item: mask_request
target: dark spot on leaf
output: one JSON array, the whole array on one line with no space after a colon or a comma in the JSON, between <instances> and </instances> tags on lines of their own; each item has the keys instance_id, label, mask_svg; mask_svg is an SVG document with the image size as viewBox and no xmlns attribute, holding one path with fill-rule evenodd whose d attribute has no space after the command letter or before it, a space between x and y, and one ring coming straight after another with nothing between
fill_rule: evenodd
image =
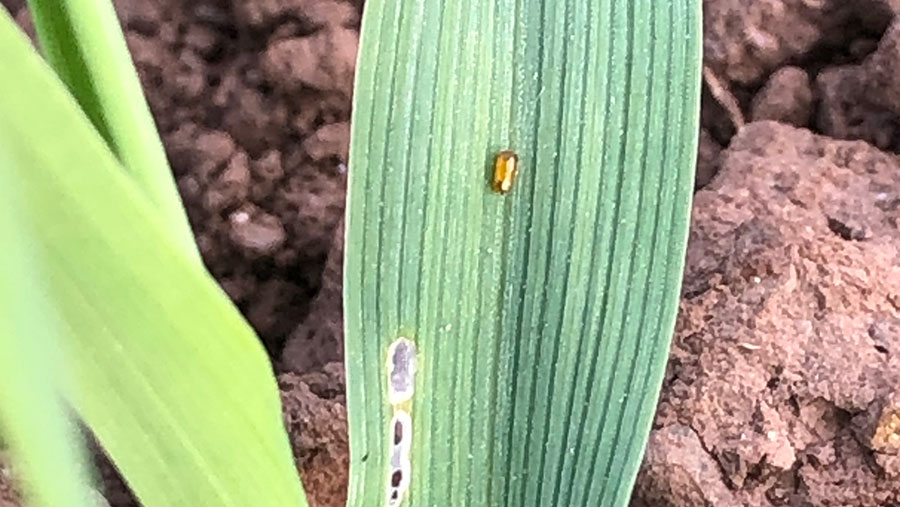
<instances>
[{"instance_id":1,"label":"dark spot on leaf","mask_svg":"<svg viewBox=\"0 0 900 507\"><path fill-rule=\"evenodd\" d=\"M399 445L403 438L403 427L401 421L397 420L394 425L394 445Z\"/></svg>"}]
</instances>

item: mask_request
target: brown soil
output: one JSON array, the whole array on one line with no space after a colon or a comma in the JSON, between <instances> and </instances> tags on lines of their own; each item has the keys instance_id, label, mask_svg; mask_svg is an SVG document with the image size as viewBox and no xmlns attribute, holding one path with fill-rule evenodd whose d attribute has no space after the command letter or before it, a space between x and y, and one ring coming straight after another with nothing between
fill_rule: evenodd
<instances>
[{"instance_id":1,"label":"brown soil","mask_svg":"<svg viewBox=\"0 0 900 507\"><path fill-rule=\"evenodd\" d=\"M762 122L745 126L723 154L722 169L714 181L696 195L681 312L649 450L636 491L639 505L807 505L811 506L894 505L900 501L900 481L891 461L896 451L876 441L879 417L894 411L892 397L900 386L900 221L900 160L863 142L837 141L778 123ZM882 425L881 433L895 431Z\"/></svg>"},{"instance_id":2,"label":"brown soil","mask_svg":"<svg viewBox=\"0 0 900 507\"><path fill-rule=\"evenodd\" d=\"M285 423L291 437L292 447L311 506L342 506L346 503L349 461L343 375L343 364L335 362L326 365L322 372L309 373L301 376L293 373L286 373L279 376L279 383L282 393Z\"/></svg>"},{"instance_id":3,"label":"brown soil","mask_svg":"<svg viewBox=\"0 0 900 507\"><path fill-rule=\"evenodd\" d=\"M891 22L900 0L704 0L706 69L694 218L680 316L658 414L633 501L635 506L831 506L900 506L900 355L900 232L900 161L892 153L900 151L900 25ZM154 0L115 0L207 266L258 331L279 369L286 423L302 477L314 506L343 506L348 464L342 373L341 273L343 208L351 89L361 1L323 0ZM109 464L100 460L112 506L134 505ZM15 505L7 476L0 470L0 506ZM0 0L31 31L22 0Z\"/></svg>"}]
</instances>

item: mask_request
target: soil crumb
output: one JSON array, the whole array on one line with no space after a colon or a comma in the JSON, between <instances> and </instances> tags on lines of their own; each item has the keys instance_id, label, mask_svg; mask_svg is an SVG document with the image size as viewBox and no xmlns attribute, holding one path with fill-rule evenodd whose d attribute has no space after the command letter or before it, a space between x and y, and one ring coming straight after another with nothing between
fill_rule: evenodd
<instances>
[{"instance_id":1,"label":"soil crumb","mask_svg":"<svg viewBox=\"0 0 900 507\"><path fill-rule=\"evenodd\" d=\"M344 393L343 364L330 362L321 373L312 373L301 376L291 373L283 374L278 378L284 407L284 418L297 464L311 507L342 507L346 504L349 467L349 453Z\"/></svg>"}]
</instances>

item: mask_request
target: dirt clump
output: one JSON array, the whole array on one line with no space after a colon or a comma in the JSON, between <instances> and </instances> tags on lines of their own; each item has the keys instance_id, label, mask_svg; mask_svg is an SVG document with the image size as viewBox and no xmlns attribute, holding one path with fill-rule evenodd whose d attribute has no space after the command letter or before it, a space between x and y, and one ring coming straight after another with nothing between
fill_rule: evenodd
<instances>
[{"instance_id":1,"label":"dirt clump","mask_svg":"<svg viewBox=\"0 0 900 507\"><path fill-rule=\"evenodd\" d=\"M278 378L284 410L284 418L297 464L311 507L343 507L346 503L349 468L349 454L344 393L343 364L331 363L320 372L301 376L291 373L282 374Z\"/></svg>"},{"instance_id":2,"label":"dirt clump","mask_svg":"<svg viewBox=\"0 0 900 507\"><path fill-rule=\"evenodd\" d=\"M817 76L816 84L820 98L820 106L816 125L818 131L838 139L863 139L883 149L891 149L895 138L894 115L888 111L873 107L865 99L860 97L860 92L865 86L865 77L857 66L827 68Z\"/></svg>"},{"instance_id":3,"label":"dirt clump","mask_svg":"<svg viewBox=\"0 0 900 507\"><path fill-rule=\"evenodd\" d=\"M883 107L900 116L900 18L888 28L874 52L863 62L862 67L866 72L867 80L866 92L872 95L870 99L874 105Z\"/></svg>"},{"instance_id":4,"label":"dirt clump","mask_svg":"<svg viewBox=\"0 0 900 507\"><path fill-rule=\"evenodd\" d=\"M805 70L797 67L787 66L781 68L770 76L768 81L758 94L754 97L751 112L751 119L755 121L770 120L801 127L807 126L810 120L813 96L809 78Z\"/></svg>"},{"instance_id":5,"label":"dirt clump","mask_svg":"<svg viewBox=\"0 0 900 507\"><path fill-rule=\"evenodd\" d=\"M289 371L313 371L317 365L343 360L343 340L342 273L344 250L344 231L342 223L335 231L331 250L323 272L321 289L311 304L308 316L291 334L286 345L281 359L283 368Z\"/></svg>"},{"instance_id":6,"label":"dirt clump","mask_svg":"<svg viewBox=\"0 0 900 507\"><path fill-rule=\"evenodd\" d=\"M636 488L636 505L808 505L812 506L885 505L900 501L900 481L884 479L890 471L876 457L895 454L895 392L900 381L900 244L900 160L860 142L836 141L773 122L758 122L743 128L722 156L722 170L715 180L696 195L680 315L648 455Z\"/></svg>"},{"instance_id":7,"label":"dirt clump","mask_svg":"<svg viewBox=\"0 0 900 507\"><path fill-rule=\"evenodd\" d=\"M817 77L816 85L820 100L817 128L822 133L840 139L862 139L882 149L900 152L900 95L897 91L900 86L900 19L886 31L875 51L860 64L830 67L823 70Z\"/></svg>"},{"instance_id":8,"label":"dirt clump","mask_svg":"<svg viewBox=\"0 0 900 507\"><path fill-rule=\"evenodd\" d=\"M335 27L351 27L357 25L359 20L358 6L332 0L256 0L236 3L234 7L236 19L241 26L252 31L259 32L288 28L298 32L311 32L322 28Z\"/></svg>"},{"instance_id":9,"label":"dirt clump","mask_svg":"<svg viewBox=\"0 0 900 507\"><path fill-rule=\"evenodd\" d=\"M718 465L705 450L695 431L688 427L676 423L662 428L652 433L649 440L642 467L643 480L632 501L633 505L651 507L665 505L700 506L737 505L734 495L723 483Z\"/></svg>"}]
</instances>

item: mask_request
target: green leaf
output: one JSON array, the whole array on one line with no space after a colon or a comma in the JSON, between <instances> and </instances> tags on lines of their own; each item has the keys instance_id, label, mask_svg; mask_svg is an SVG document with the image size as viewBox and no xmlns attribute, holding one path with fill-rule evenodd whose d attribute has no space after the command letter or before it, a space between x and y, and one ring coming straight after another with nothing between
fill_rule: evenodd
<instances>
[{"instance_id":1,"label":"green leaf","mask_svg":"<svg viewBox=\"0 0 900 507\"><path fill-rule=\"evenodd\" d=\"M17 214L20 208L19 195L9 193L0 200L0 262L0 370L3 376L0 388L0 449L7 441L16 459L15 463L26 500L32 507L86 507L91 505L89 489L74 423L70 421L56 388L56 373L60 367L52 332L45 324L48 314L54 310L47 302L33 249L23 225L27 218ZM9 188L13 182L9 181L8 160L0 150L0 188Z\"/></svg>"},{"instance_id":2,"label":"green leaf","mask_svg":"<svg viewBox=\"0 0 900 507\"><path fill-rule=\"evenodd\" d=\"M140 83L110 0L28 0L43 53L80 105L131 175L157 208L180 246L199 260L199 254L158 133L143 94Z\"/></svg>"},{"instance_id":3,"label":"green leaf","mask_svg":"<svg viewBox=\"0 0 900 507\"><path fill-rule=\"evenodd\" d=\"M19 217L28 217L28 234L35 239L48 294L61 317L57 324L68 374L61 383L68 401L97 436L144 506L306 506L282 420L277 386L267 356L251 328L195 258L177 244L162 214L125 172L69 94L5 14L0 14L0 52L7 67L16 69L16 79L0 81L0 150L4 155L2 198L22 195Z\"/></svg>"},{"instance_id":4,"label":"green leaf","mask_svg":"<svg viewBox=\"0 0 900 507\"><path fill-rule=\"evenodd\" d=\"M699 0L660 2L621 0L474 0L466 3L435 0L369 0L364 14L353 118L345 270L346 351L351 455L350 506L377 505L389 497L390 461L402 462L403 450L393 447L392 413L411 409L410 485L403 505L546 506L626 506L653 417L674 325L687 235L698 126L701 52ZM418 368L412 400L392 407L387 394L388 347L400 335L415 341ZM505 148L517 151L521 163L518 178L508 195L491 191L493 156Z\"/></svg>"}]
</instances>

